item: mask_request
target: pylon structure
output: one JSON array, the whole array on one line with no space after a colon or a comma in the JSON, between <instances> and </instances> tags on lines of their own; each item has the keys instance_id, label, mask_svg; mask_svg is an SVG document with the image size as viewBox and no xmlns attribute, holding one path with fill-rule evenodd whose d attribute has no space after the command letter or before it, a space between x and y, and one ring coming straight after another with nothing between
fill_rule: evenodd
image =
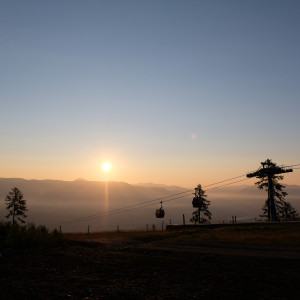
<instances>
[{"instance_id":1,"label":"pylon structure","mask_svg":"<svg viewBox=\"0 0 300 300\"><path fill-rule=\"evenodd\" d=\"M278 215L277 214L274 196L274 194L273 177L278 174L293 172L293 169L288 169L284 167L280 167L275 164L268 159L264 162L261 162L262 167L260 167L257 171L250 173L246 174L248 178L254 177L261 178L267 178L268 180L268 198L267 202L268 212L268 220L271 221L279 221Z\"/></svg>"}]
</instances>

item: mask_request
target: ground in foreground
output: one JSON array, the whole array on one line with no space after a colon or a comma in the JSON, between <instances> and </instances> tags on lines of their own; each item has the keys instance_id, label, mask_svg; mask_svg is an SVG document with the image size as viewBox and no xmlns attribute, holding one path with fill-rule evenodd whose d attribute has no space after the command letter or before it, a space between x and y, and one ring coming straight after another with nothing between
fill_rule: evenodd
<instances>
[{"instance_id":1,"label":"ground in foreground","mask_svg":"<svg viewBox=\"0 0 300 300\"><path fill-rule=\"evenodd\" d=\"M250 228L239 227L184 231L179 232L105 233L86 235L66 235L67 239L73 240L63 247L49 250L26 250L0 260L0 299L202 299L298 299L300 291L300 226L296 224L288 226L279 225Z\"/></svg>"}]
</instances>

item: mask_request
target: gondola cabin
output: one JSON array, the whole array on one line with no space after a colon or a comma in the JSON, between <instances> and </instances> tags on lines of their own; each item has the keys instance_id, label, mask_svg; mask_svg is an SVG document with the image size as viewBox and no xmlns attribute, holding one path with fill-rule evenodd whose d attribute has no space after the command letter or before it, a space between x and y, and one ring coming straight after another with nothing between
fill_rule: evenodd
<instances>
[{"instance_id":1,"label":"gondola cabin","mask_svg":"<svg viewBox=\"0 0 300 300\"><path fill-rule=\"evenodd\" d=\"M192 203L193 207L198 208L202 207L203 203L203 199L198 197L194 197Z\"/></svg>"},{"instance_id":2,"label":"gondola cabin","mask_svg":"<svg viewBox=\"0 0 300 300\"><path fill-rule=\"evenodd\" d=\"M157 208L155 215L156 213L156 218L164 218L165 214L165 213L163 208L159 208L158 210Z\"/></svg>"},{"instance_id":3,"label":"gondola cabin","mask_svg":"<svg viewBox=\"0 0 300 300\"><path fill-rule=\"evenodd\" d=\"M156 214L156 218L164 218L165 214L165 212L162 206L162 201L161 203L161 208L157 209L156 208L155 216Z\"/></svg>"}]
</instances>

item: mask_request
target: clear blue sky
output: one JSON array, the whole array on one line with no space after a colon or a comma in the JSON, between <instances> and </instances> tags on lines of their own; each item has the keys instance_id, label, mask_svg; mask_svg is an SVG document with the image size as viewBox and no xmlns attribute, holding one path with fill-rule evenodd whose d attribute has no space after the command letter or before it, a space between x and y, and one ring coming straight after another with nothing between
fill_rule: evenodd
<instances>
[{"instance_id":1,"label":"clear blue sky","mask_svg":"<svg viewBox=\"0 0 300 300\"><path fill-rule=\"evenodd\" d=\"M108 180L175 184L189 187L199 183L206 184L239 175L257 168L262 161L269 157L279 164L300 164L299 114L300 108L300 1L254 1L204 1L151 0L147 1L73 1L28 1L0 0L0 139L0 177L46 178L72 180L81 177L92 180ZM299 172L286 176L288 183L300 184ZM104 174L100 165L107 160L113 165L111 171Z\"/></svg>"}]
</instances>

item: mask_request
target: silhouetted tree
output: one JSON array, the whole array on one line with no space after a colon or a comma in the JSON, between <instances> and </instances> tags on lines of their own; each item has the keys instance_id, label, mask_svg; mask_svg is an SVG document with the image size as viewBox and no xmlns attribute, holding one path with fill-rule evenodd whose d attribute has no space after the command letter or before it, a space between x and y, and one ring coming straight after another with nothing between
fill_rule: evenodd
<instances>
[{"instance_id":1,"label":"silhouetted tree","mask_svg":"<svg viewBox=\"0 0 300 300\"><path fill-rule=\"evenodd\" d=\"M22 193L18 188L14 187L9 193L6 197L5 200L7 207L6 207L9 212L9 214L5 217L8 218L12 215L12 220L13 224L17 224L16 219L20 221L21 223L25 223L26 222L22 219L27 217L28 216L24 213L27 211L26 204L26 200L22 198L24 197Z\"/></svg>"},{"instance_id":2,"label":"silhouetted tree","mask_svg":"<svg viewBox=\"0 0 300 300\"><path fill-rule=\"evenodd\" d=\"M289 202L285 201L284 201L282 206L280 207L279 211L279 215L282 220L289 221L298 220L299 218L299 214L295 209Z\"/></svg>"},{"instance_id":3,"label":"silhouetted tree","mask_svg":"<svg viewBox=\"0 0 300 300\"><path fill-rule=\"evenodd\" d=\"M255 177L256 177L260 180L255 183L259 189L268 191L268 198L265 203L262 209L263 211L262 217L266 217L270 220L276 221L277 220L289 220L294 219L299 215L289 202L285 202L285 198L288 194L284 190L286 186L278 182L283 179L284 177L282 173L293 171L282 168L278 166L269 159L262 163L263 168L254 173Z\"/></svg>"},{"instance_id":4,"label":"silhouetted tree","mask_svg":"<svg viewBox=\"0 0 300 300\"><path fill-rule=\"evenodd\" d=\"M195 196L193 199L193 206L199 208L192 213L192 217L189 221L201 224L199 223L204 223L209 221L212 217L212 215L208 208L209 204L210 206L210 201L206 199L207 196L202 188L200 184L195 188Z\"/></svg>"}]
</instances>

